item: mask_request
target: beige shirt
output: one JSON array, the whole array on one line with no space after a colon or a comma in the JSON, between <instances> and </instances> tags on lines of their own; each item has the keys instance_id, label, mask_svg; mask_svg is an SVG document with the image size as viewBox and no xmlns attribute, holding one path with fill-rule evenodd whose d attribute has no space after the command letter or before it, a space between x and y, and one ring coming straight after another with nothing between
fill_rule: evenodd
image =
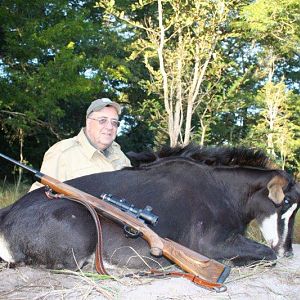
<instances>
[{"instance_id":1,"label":"beige shirt","mask_svg":"<svg viewBox=\"0 0 300 300\"><path fill-rule=\"evenodd\" d=\"M131 166L130 161L121 150L119 145L115 142L107 149L105 150L105 154L91 145L82 128L78 135L72 138L66 139L58 142L49 148L45 154L41 168L41 172L61 181L69 180L78 177L95 173L118 170L122 168L122 167ZM36 181L31 187L29 191L31 191L44 185L37 182Z\"/></svg>"}]
</instances>

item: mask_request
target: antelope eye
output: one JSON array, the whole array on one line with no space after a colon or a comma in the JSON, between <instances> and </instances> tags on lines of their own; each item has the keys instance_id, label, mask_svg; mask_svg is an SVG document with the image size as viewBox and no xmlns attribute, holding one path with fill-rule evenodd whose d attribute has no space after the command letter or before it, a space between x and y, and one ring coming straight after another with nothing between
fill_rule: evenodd
<instances>
[{"instance_id":1,"label":"antelope eye","mask_svg":"<svg viewBox=\"0 0 300 300\"><path fill-rule=\"evenodd\" d=\"M282 214L286 212L291 206L291 199L289 197L285 197L282 205L281 212Z\"/></svg>"}]
</instances>

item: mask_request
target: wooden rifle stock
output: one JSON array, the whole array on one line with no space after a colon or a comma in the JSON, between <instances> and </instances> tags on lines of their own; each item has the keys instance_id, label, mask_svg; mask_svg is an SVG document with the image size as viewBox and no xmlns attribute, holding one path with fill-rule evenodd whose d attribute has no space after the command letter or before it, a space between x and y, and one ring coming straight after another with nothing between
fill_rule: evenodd
<instances>
[{"instance_id":1,"label":"wooden rifle stock","mask_svg":"<svg viewBox=\"0 0 300 300\"><path fill-rule=\"evenodd\" d=\"M158 257L162 255L169 259L185 271L208 281L216 283L223 283L229 274L230 268L216 261L206 257L171 240L162 238L158 235L146 225L136 218L122 211L108 203L96 197L41 173L37 173L36 176L42 184L49 187L56 192L72 198L79 199L93 206L99 214L113 221L125 226L129 226L140 233L142 238L146 240L150 247L150 253L154 256Z\"/></svg>"}]
</instances>

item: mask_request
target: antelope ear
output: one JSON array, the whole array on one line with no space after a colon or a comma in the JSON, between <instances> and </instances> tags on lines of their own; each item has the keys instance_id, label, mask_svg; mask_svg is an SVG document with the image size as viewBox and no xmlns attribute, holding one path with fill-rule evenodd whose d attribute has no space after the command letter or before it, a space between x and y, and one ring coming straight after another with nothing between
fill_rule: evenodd
<instances>
[{"instance_id":1,"label":"antelope ear","mask_svg":"<svg viewBox=\"0 0 300 300\"><path fill-rule=\"evenodd\" d=\"M283 187L284 187L289 183L282 177L277 175L277 176L274 177L268 182L267 187L269 191L269 193L268 197L276 204L280 205L282 202L284 198Z\"/></svg>"}]
</instances>

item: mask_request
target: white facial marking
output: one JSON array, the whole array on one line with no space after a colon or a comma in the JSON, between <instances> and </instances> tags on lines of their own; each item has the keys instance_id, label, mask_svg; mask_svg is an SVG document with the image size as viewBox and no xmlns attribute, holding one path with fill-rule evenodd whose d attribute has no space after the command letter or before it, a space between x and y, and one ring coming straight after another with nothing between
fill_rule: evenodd
<instances>
[{"instance_id":1,"label":"white facial marking","mask_svg":"<svg viewBox=\"0 0 300 300\"><path fill-rule=\"evenodd\" d=\"M288 231L288 226L289 220L293 213L297 207L297 205L295 202L281 217L282 220L284 220L284 225L282 237L282 241L281 242L283 246L285 242L287 237ZM281 254L279 250L279 255ZM282 254L283 256L283 253Z\"/></svg>"},{"instance_id":2,"label":"white facial marking","mask_svg":"<svg viewBox=\"0 0 300 300\"><path fill-rule=\"evenodd\" d=\"M277 221L278 217L277 213L273 213L275 214L271 215L263 220L263 221L260 225L260 229L267 243L273 247L274 247L278 244L279 240L277 228Z\"/></svg>"},{"instance_id":3,"label":"white facial marking","mask_svg":"<svg viewBox=\"0 0 300 300\"><path fill-rule=\"evenodd\" d=\"M281 219L285 219L285 222L288 221L291 216L296 208L297 208L297 204L295 202L281 217Z\"/></svg>"},{"instance_id":4,"label":"white facial marking","mask_svg":"<svg viewBox=\"0 0 300 300\"><path fill-rule=\"evenodd\" d=\"M4 235L0 235L0 256L3 260L7 262L13 263L16 261L13 258L12 254L11 254L9 245L3 236Z\"/></svg>"}]
</instances>

